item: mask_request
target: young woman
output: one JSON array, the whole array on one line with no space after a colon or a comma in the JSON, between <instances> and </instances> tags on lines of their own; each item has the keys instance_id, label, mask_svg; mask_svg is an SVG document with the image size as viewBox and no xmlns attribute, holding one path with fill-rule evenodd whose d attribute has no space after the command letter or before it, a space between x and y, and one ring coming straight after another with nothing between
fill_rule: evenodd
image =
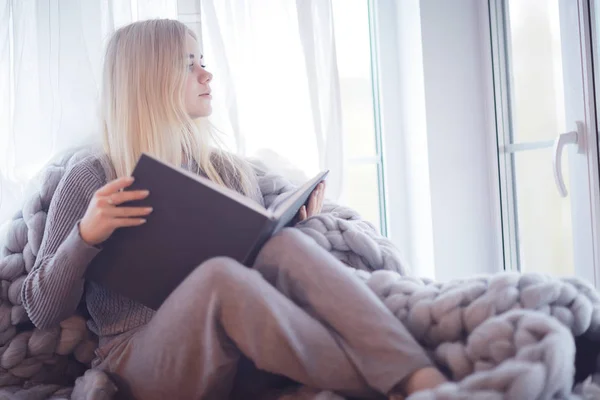
<instances>
[{"instance_id":1,"label":"young woman","mask_svg":"<svg viewBox=\"0 0 600 400\"><path fill-rule=\"evenodd\" d=\"M102 96L104 148L100 154L85 158L71 167L59 184L49 210L44 238L34 267L23 285L22 300L32 322L39 328L52 327L73 313L83 297L91 316L90 328L101 338L94 365L109 372L117 381L122 393L137 399L225 399L230 395L240 358L251 360L257 369L284 376L312 387L358 397L405 394L437 385L445 380L404 327L348 268L297 230L288 228L270 240L260 253L252 270L225 258L215 258L197 267L156 312L84 279L85 268L102 249L102 244L117 228L133 229L152 217L150 208L127 206L129 201L153 196L146 191L123 191L133 182L129 176L140 154L145 151L173 165L181 165L263 203L255 173L244 161L217 149L202 122L211 112L211 74L204 69L194 34L178 21L152 20L133 23L118 30L109 42L105 59ZM308 208L301 211L300 219L319 213L325 188L321 185L312 195Z\"/></svg>"}]
</instances>

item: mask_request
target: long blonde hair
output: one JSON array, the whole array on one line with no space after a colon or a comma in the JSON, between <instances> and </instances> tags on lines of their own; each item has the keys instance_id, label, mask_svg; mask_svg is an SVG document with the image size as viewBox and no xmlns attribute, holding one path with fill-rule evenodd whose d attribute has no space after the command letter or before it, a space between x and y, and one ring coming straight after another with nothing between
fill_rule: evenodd
<instances>
[{"instance_id":1,"label":"long blonde hair","mask_svg":"<svg viewBox=\"0 0 600 400\"><path fill-rule=\"evenodd\" d=\"M196 35L179 21L163 19L136 22L118 29L109 40L105 55L101 101L101 111L103 123L103 146L117 177L130 175L140 155L145 152L171 165L178 166L190 161L213 181L221 185L229 187L246 195L253 195L256 187L252 170L249 164L220 148L218 138L211 126L204 118L192 120L184 110L184 86L188 63L185 50L186 35L190 35L196 39Z\"/></svg>"}]
</instances>

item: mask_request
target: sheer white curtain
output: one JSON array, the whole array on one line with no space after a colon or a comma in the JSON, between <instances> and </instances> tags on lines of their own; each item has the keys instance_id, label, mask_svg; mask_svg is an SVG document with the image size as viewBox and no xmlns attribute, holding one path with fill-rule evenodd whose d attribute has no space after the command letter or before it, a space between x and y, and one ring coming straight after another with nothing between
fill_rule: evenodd
<instances>
[{"instance_id":1,"label":"sheer white curtain","mask_svg":"<svg viewBox=\"0 0 600 400\"><path fill-rule=\"evenodd\" d=\"M308 176L325 167L332 170L328 183L328 195L334 197L340 196L342 177L343 151L339 83L335 47L331 1L325 0L231 0L227 1L201 0L201 10L204 51L208 69L214 72L215 121L218 126L230 129L241 153L270 161L276 167L298 169Z\"/></svg>"},{"instance_id":2,"label":"sheer white curtain","mask_svg":"<svg viewBox=\"0 0 600 400\"><path fill-rule=\"evenodd\" d=\"M215 75L213 94L215 105L214 124L233 137L232 144L241 154L261 157L271 165L285 170L296 169L307 175L325 167L332 170L328 188L330 196L337 197L340 191L343 160L339 92L330 0L67 0L47 1L25 0L0 0L0 227L20 207L31 179L48 160L61 150L98 138L97 105L103 49L107 39L114 29L136 20L151 18L179 18L198 33L203 43L207 66Z\"/></svg>"},{"instance_id":3,"label":"sheer white curtain","mask_svg":"<svg viewBox=\"0 0 600 400\"><path fill-rule=\"evenodd\" d=\"M69 145L76 145L89 138L95 125L97 89L103 33L102 8L100 2L55 1L50 2L32 1L0 0L0 224L14 212L22 199L23 191L29 180L49 158L53 154Z\"/></svg>"}]
</instances>

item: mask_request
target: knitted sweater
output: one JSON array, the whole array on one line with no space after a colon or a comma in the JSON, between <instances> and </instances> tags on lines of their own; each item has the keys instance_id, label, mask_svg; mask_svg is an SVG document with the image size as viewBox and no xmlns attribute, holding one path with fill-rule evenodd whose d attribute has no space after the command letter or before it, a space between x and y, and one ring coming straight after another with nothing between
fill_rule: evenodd
<instances>
[{"instance_id":1,"label":"knitted sweater","mask_svg":"<svg viewBox=\"0 0 600 400\"><path fill-rule=\"evenodd\" d=\"M34 267L25 280L22 287L22 299L24 307L35 326L42 329L57 325L60 321L74 313L84 295L91 319L88 323L89 328L102 339L106 339L146 324L152 317L155 312L141 304L119 295L99 285L84 279L85 270L92 260L101 250L101 246L89 246L80 236L79 225L95 192L110 180L101 161L95 156L90 156L73 165L65 174L56 190L49 208L44 235ZM262 204L262 199L258 194L260 190L256 188L256 201Z\"/></svg>"}]
</instances>

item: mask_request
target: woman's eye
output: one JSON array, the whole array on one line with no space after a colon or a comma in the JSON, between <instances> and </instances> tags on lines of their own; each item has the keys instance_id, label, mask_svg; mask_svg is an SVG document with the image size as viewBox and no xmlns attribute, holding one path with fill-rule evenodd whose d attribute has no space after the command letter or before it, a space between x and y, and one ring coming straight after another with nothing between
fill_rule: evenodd
<instances>
[{"instance_id":1,"label":"woman's eye","mask_svg":"<svg viewBox=\"0 0 600 400\"><path fill-rule=\"evenodd\" d=\"M192 64L189 64L188 67L191 73L192 70L193 72L194 66L193 62Z\"/></svg>"},{"instance_id":2,"label":"woman's eye","mask_svg":"<svg viewBox=\"0 0 600 400\"><path fill-rule=\"evenodd\" d=\"M206 65L199 65L203 68L206 68Z\"/></svg>"}]
</instances>

